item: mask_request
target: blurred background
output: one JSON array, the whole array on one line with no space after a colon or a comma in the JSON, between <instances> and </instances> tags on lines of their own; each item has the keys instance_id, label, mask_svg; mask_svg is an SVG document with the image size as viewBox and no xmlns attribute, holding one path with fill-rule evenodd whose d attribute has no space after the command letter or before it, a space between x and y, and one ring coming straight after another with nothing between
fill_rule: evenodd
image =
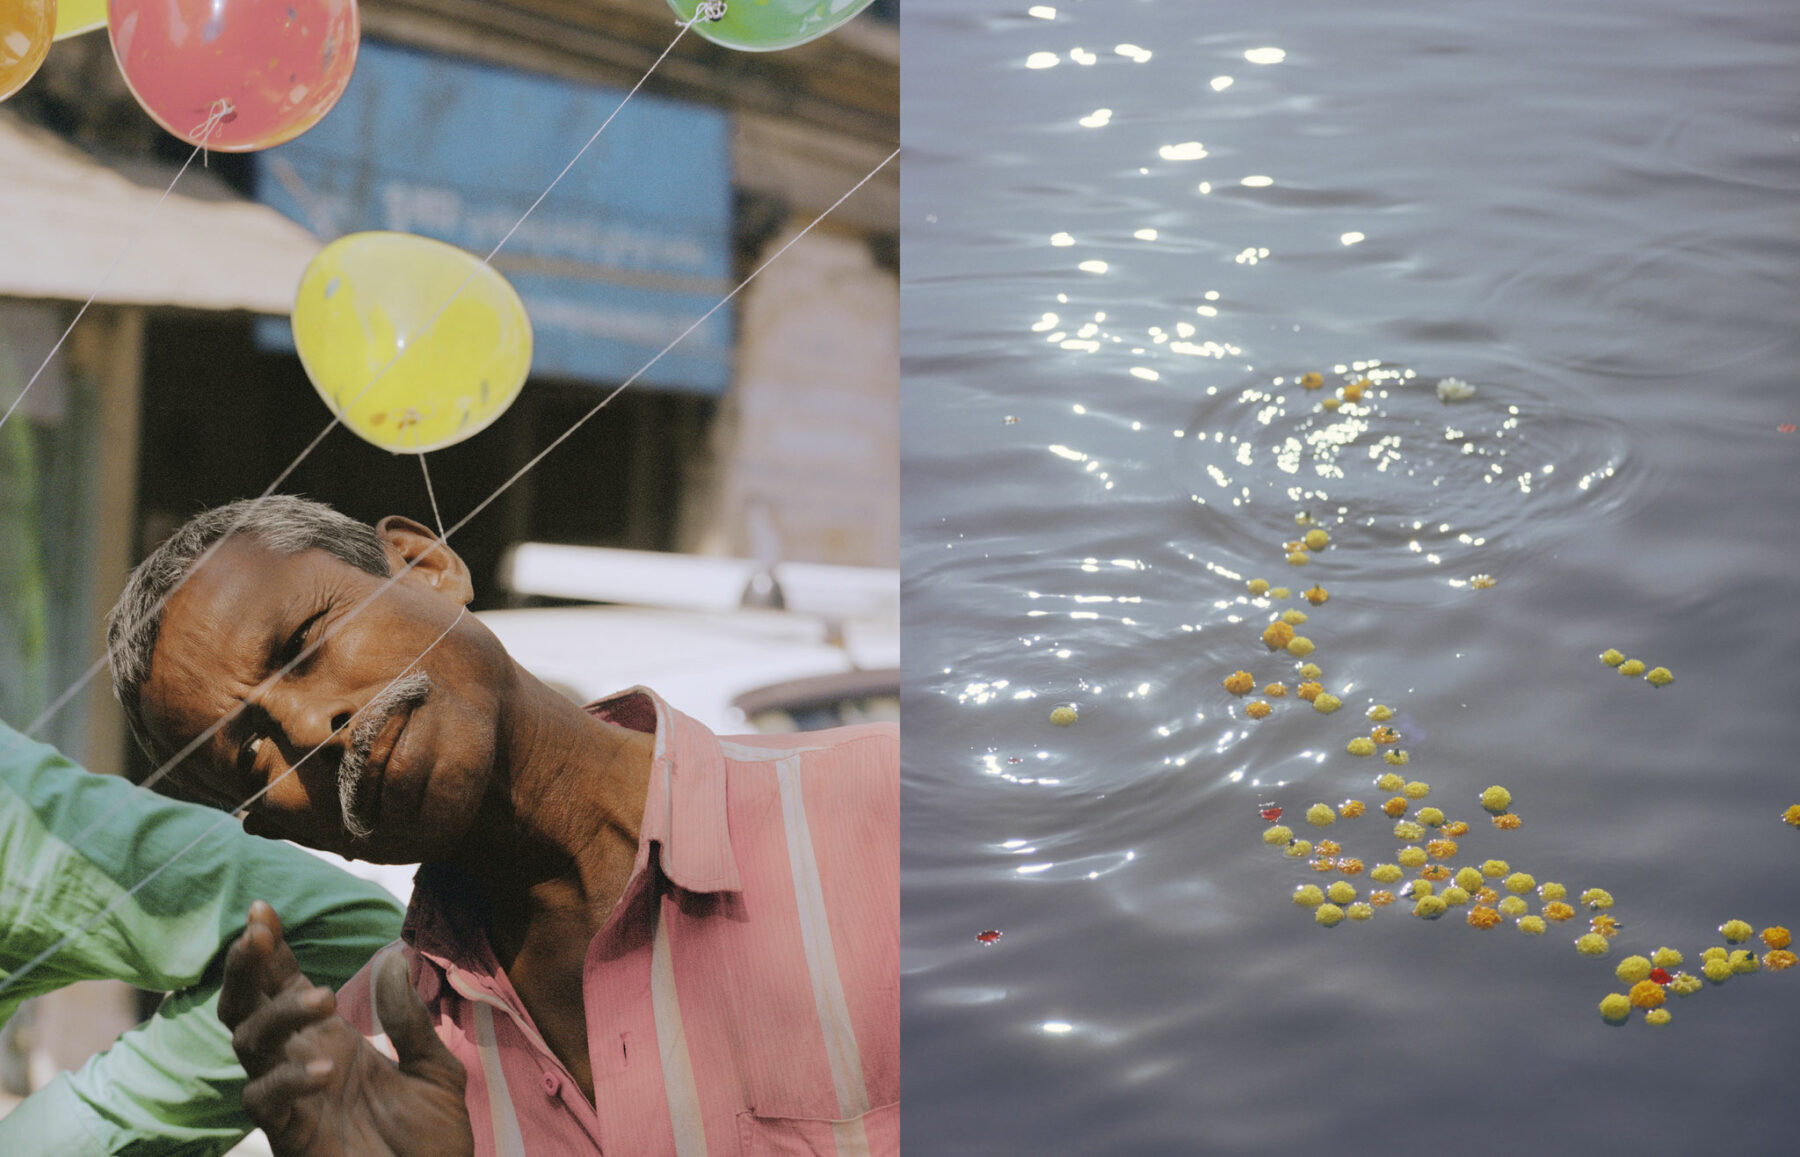
<instances>
[{"instance_id":1,"label":"blurred background","mask_svg":"<svg viewBox=\"0 0 1800 1157\"><path fill-rule=\"evenodd\" d=\"M191 151L149 119L126 88L103 30L56 43L40 72L0 112L0 411L12 403L90 293L108 283L0 435L0 717L23 731L103 653L103 620L129 568L194 512L263 491L331 420L295 355L286 320L302 270L325 241L359 230L392 229L436 237L485 256L676 36L675 16L662 0L365 0L357 72L339 105L309 134L259 154L212 154L189 167L146 229L141 224ZM477 605L519 658L579 699L643 681L718 729L810 727L897 714L898 170L891 164L452 541L476 574ZM427 459L446 525L462 517L858 181L898 144L898 0L881 0L829 36L784 52L738 52L687 34L615 122L493 262L523 297L537 337L532 376L516 404L487 431ZM160 998L97 982L35 1002L0 1037L0 1085L15 1098L105 1046ZM391 512L434 522L418 463L369 446L337 428L281 486L371 522ZM120 773L139 758L103 674L33 734L98 772Z\"/></svg>"}]
</instances>

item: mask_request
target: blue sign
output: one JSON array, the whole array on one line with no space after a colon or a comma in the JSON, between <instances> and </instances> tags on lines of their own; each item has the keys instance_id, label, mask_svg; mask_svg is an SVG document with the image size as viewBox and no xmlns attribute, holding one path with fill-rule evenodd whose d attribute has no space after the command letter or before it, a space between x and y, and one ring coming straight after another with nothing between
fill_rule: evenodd
<instances>
[{"instance_id":1,"label":"blue sign","mask_svg":"<svg viewBox=\"0 0 1800 1157\"><path fill-rule=\"evenodd\" d=\"M729 123L722 111L638 94L510 237L506 234L618 105L624 93L363 41L353 80L334 110L316 127L290 143L257 155L256 197L326 239L361 230L394 230L435 237L483 257L506 239L492 264L514 284L527 308L535 333L533 373L610 384L625 380L729 292L732 254ZM640 379L649 385L721 394L731 381L732 310L727 305L666 355ZM268 318L257 330L264 344L292 349L287 323Z\"/></svg>"}]
</instances>

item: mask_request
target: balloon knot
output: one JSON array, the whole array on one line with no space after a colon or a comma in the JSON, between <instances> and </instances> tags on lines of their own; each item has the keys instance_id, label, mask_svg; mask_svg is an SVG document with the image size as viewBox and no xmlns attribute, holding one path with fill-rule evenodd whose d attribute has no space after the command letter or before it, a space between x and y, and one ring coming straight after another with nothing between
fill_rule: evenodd
<instances>
[{"instance_id":1,"label":"balloon knot","mask_svg":"<svg viewBox=\"0 0 1800 1157\"><path fill-rule=\"evenodd\" d=\"M693 18L683 23L685 27L690 27L694 24L702 21L715 22L722 20L727 13L727 3L723 0L704 0L698 5Z\"/></svg>"},{"instance_id":2,"label":"balloon knot","mask_svg":"<svg viewBox=\"0 0 1800 1157\"><path fill-rule=\"evenodd\" d=\"M208 158L206 147L208 139L221 123L233 117L236 111L234 103L229 98L221 98L214 101L210 107L208 117L190 132L189 137L202 149L203 165L207 164Z\"/></svg>"}]
</instances>

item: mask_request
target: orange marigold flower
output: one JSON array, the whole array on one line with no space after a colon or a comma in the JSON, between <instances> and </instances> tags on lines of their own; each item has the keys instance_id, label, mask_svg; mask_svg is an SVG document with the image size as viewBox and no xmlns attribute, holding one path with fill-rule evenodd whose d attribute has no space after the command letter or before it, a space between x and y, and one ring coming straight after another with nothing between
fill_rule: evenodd
<instances>
[{"instance_id":1,"label":"orange marigold flower","mask_svg":"<svg viewBox=\"0 0 1800 1157\"><path fill-rule=\"evenodd\" d=\"M1319 841L1316 846L1318 853L1323 856L1337 856L1341 851L1341 847L1337 842L1327 839Z\"/></svg>"},{"instance_id":2,"label":"orange marigold flower","mask_svg":"<svg viewBox=\"0 0 1800 1157\"><path fill-rule=\"evenodd\" d=\"M1365 814L1366 806L1362 801L1352 799L1344 802L1339 809L1340 816L1344 818L1355 818Z\"/></svg>"},{"instance_id":3,"label":"orange marigold flower","mask_svg":"<svg viewBox=\"0 0 1800 1157\"><path fill-rule=\"evenodd\" d=\"M1257 700L1247 705L1245 709L1246 713L1250 718L1259 720L1265 718L1271 714L1273 709L1270 704L1262 700Z\"/></svg>"},{"instance_id":4,"label":"orange marigold flower","mask_svg":"<svg viewBox=\"0 0 1800 1157\"><path fill-rule=\"evenodd\" d=\"M1411 803L1403 796L1394 796L1382 804L1382 811L1391 818L1398 818L1405 815Z\"/></svg>"},{"instance_id":5,"label":"orange marigold flower","mask_svg":"<svg viewBox=\"0 0 1800 1157\"><path fill-rule=\"evenodd\" d=\"M1509 812L1492 817L1492 823L1498 830L1513 830L1522 826L1522 820L1517 814Z\"/></svg>"},{"instance_id":6,"label":"orange marigold flower","mask_svg":"<svg viewBox=\"0 0 1800 1157\"><path fill-rule=\"evenodd\" d=\"M1278 682L1273 682L1264 687L1263 694L1271 698L1275 698L1284 697L1287 693L1287 689L1284 683Z\"/></svg>"},{"instance_id":7,"label":"orange marigold flower","mask_svg":"<svg viewBox=\"0 0 1800 1157\"><path fill-rule=\"evenodd\" d=\"M1457 855L1459 848L1458 844L1453 840L1447 839L1433 839L1426 844L1427 854L1436 859L1450 859Z\"/></svg>"},{"instance_id":8,"label":"orange marigold flower","mask_svg":"<svg viewBox=\"0 0 1800 1157\"><path fill-rule=\"evenodd\" d=\"M1308 681L1300 684L1296 691L1297 697L1312 703L1324 690L1322 684L1316 681Z\"/></svg>"},{"instance_id":9,"label":"orange marigold flower","mask_svg":"<svg viewBox=\"0 0 1800 1157\"><path fill-rule=\"evenodd\" d=\"M1449 836L1457 837L1466 836L1470 829L1465 821L1447 821L1442 830Z\"/></svg>"},{"instance_id":10,"label":"orange marigold flower","mask_svg":"<svg viewBox=\"0 0 1800 1157\"><path fill-rule=\"evenodd\" d=\"M1302 593L1302 597L1314 606L1321 605L1329 598L1328 592L1321 586L1316 585Z\"/></svg>"},{"instance_id":11,"label":"orange marigold flower","mask_svg":"<svg viewBox=\"0 0 1800 1157\"><path fill-rule=\"evenodd\" d=\"M1501 914L1495 909L1484 905L1477 905L1469 910L1466 919L1470 925L1478 928L1487 929L1497 926L1502 920Z\"/></svg>"},{"instance_id":12,"label":"orange marigold flower","mask_svg":"<svg viewBox=\"0 0 1800 1157\"><path fill-rule=\"evenodd\" d=\"M1554 901L1546 904L1542 914L1546 919L1556 921L1565 921L1573 918L1575 914L1573 907L1565 902Z\"/></svg>"},{"instance_id":13,"label":"orange marigold flower","mask_svg":"<svg viewBox=\"0 0 1800 1157\"><path fill-rule=\"evenodd\" d=\"M1323 873L1335 871L1337 866L1335 859L1330 857L1312 859L1308 864L1314 871Z\"/></svg>"},{"instance_id":14,"label":"orange marigold flower","mask_svg":"<svg viewBox=\"0 0 1800 1157\"><path fill-rule=\"evenodd\" d=\"M1377 907L1391 905L1395 897L1391 891L1383 890L1375 890L1368 895L1368 903Z\"/></svg>"},{"instance_id":15,"label":"orange marigold flower","mask_svg":"<svg viewBox=\"0 0 1800 1157\"><path fill-rule=\"evenodd\" d=\"M1235 695L1241 695L1249 693L1254 687L1254 677L1247 671L1240 670L1227 677L1224 681L1224 686L1227 691Z\"/></svg>"},{"instance_id":16,"label":"orange marigold flower","mask_svg":"<svg viewBox=\"0 0 1800 1157\"><path fill-rule=\"evenodd\" d=\"M1473 893L1475 899L1481 904L1490 906L1496 903L1499 897L1498 891L1490 886L1484 886Z\"/></svg>"},{"instance_id":17,"label":"orange marigold flower","mask_svg":"<svg viewBox=\"0 0 1800 1157\"><path fill-rule=\"evenodd\" d=\"M1293 627L1285 622L1278 620L1269 624L1262 634L1262 640L1269 649L1273 650L1285 647L1294 637L1295 633Z\"/></svg>"},{"instance_id":18,"label":"orange marigold flower","mask_svg":"<svg viewBox=\"0 0 1800 1157\"><path fill-rule=\"evenodd\" d=\"M1795 804L1786 809L1782 816L1783 822L1800 829L1800 804Z\"/></svg>"},{"instance_id":19,"label":"orange marigold flower","mask_svg":"<svg viewBox=\"0 0 1800 1157\"><path fill-rule=\"evenodd\" d=\"M1764 966L1773 971L1784 970L1794 966L1800 959L1794 952L1783 949L1775 949L1766 954L1763 959Z\"/></svg>"},{"instance_id":20,"label":"orange marigold flower","mask_svg":"<svg viewBox=\"0 0 1800 1157\"><path fill-rule=\"evenodd\" d=\"M1439 881L1451 879L1453 875L1452 871L1447 865L1437 864L1430 864L1421 870L1420 874L1421 878L1432 881Z\"/></svg>"},{"instance_id":21,"label":"orange marigold flower","mask_svg":"<svg viewBox=\"0 0 1800 1157\"><path fill-rule=\"evenodd\" d=\"M1666 1001L1666 995L1661 985L1653 980L1646 979L1633 985L1628 994L1632 1006L1647 1009L1659 1008Z\"/></svg>"},{"instance_id":22,"label":"orange marigold flower","mask_svg":"<svg viewBox=\"0 0 1800 1157\"><path fill-rule=\"evenodd\" d=\"M1620 927L1616 919L1609 915L1601 914L1592 918L1590 922L1591 931L1606 937L1611 938L1617 935Z\"/></svg>"},{"instance_id":23,"label":"orange marigold flower","mask_svg":"<svg viewBox=\"0 0 1800 1157\"><path fill-rule=\"evenodd\" d=\"M1338 871L1347 876L1357 875L1363 872L1365 866L1361 860L1353 857L1344 857L1338 861Z\"/></svg>"},{"instance_id":24,"label":"orange marigold flower","mask_svg":"<svg viewBox=\"0 0 1800 1157\"><path fill-rule=\"evenodd\" d=\"M1377 744L1390 744L1397 743L1400 738L1399 733L1391 727L1383 726L1377 726L1372 730L1371 737Z\"/></svg>"},{"instance_id":25,"label":"orange marigold flower","mask_svg":"<svg viewBox=\"0 0 1800 1157\"><path fill-rule=\"evenodd\" d=\"M1772 949L1785 949L1790 945L1792 938L1790 931L1782 926L1774 926L1764 930L1760 935L1766 946Z\"/></svg>"}]
</instances>

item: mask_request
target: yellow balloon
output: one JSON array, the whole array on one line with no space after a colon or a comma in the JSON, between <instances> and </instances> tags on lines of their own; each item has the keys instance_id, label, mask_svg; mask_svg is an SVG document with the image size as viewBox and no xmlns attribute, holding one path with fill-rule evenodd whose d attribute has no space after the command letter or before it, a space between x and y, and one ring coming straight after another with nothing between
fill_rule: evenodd
<instances>
[{"instance_id":1,"label":"yellow balloon","mask_svg":"<svg viewBox=\"0 0 1800 1157\"><path fill-rule=\"evenodd\" d=\"M459 442L493 423L517 397L529 372L533 344L530 324L520 298L505 278L462 249L426 237L394 232L366 232L344 236L319 251L303 275L290 322L300 359L316 390L347 427L368 442L395 453L423 453Z\"/></svg>"},{"instance_id":2,"label":"yellow balloon","mask_svg":"<svg viewBox=\"0 0 1800 1157\"><path fill-rule=\"evenodd\" d=\"M59 41L66 38L106 27L108 20L108 0L57 0L57 8L54 39Z\"/></svg>"},{"instance_id":3,"label":"yellow balloon","mask_svg":"<svg viewBox=\"0 0 1800 1157\"><path fill-rule=\"evenodd\" d=\"M0 102L13 95L38 71L49 49L56 20L56 0L0 0Z\"/></svg>"}]
</instances>

